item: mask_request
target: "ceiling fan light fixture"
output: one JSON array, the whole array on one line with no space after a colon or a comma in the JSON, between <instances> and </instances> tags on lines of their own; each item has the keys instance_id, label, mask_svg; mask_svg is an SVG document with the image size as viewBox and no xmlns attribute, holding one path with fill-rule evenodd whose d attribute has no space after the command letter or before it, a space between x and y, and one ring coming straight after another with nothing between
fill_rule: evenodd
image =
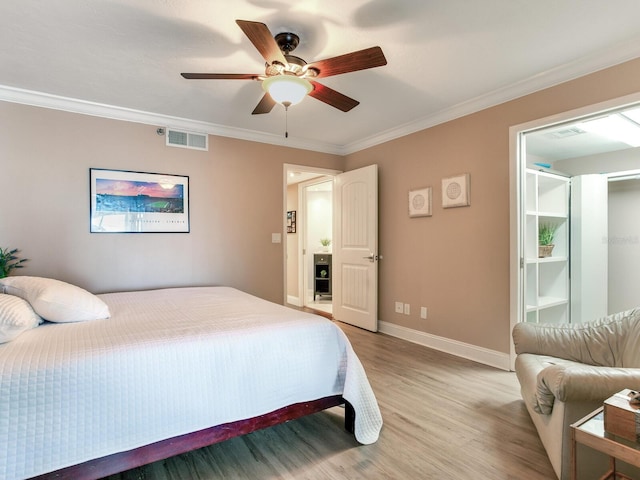
<instances>
[{"instance_id":1,"label":"ceiling fan light fixture","mask_svg":"<svg viewBox=\"0 0 640 480\"><path fill-rule=\"evenodd\" d=\"M310 82L305 79L292 75L278 75L269 77L262 82L263 89L268 92L274 101L283 105L286 107L300 103L303 99L313 88Z\"/></svg>"}]
</instances>

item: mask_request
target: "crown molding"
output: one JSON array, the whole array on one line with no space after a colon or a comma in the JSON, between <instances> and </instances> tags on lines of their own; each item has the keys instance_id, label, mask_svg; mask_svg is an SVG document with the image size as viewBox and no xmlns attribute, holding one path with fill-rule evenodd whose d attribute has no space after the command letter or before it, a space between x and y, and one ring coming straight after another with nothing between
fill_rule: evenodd
<instances>
[{"instance_id":1,"label":"crown molding","mask_svg":"<svg viewBox=\"0 0 640 480\"><path fill-rule=\"evenodd\" d=\"M609 48L537 74L524 80L493 91L489 93L458 104L417 120L387 130L344 146L342 150L342 155L348 155L443 123L543 90L575 79L640 57L640 46L637 41L622 42L615 48Z\"/></svg>"},{"instance_id":2,"label":"crown molding","mask_svg":"<svg viewBox=\"0 0 640 480\"><path fill-rule=\"evenodd\" d=\"M282 136L210 123L137 110L65 97L7 86L0 85L0 101L16 103L111 119L184 130L201 133L250 141L338 155L343 155L341 146L301 139L289 139Z\"/></svg>"},{"instance_id":3,"label":"crown molding","mask_svg":"<svg viewBox=\"0 0 640 480\"><path fill-rule=\"evenodd\" d=\"M596 53L556 67L524 80L461 103L414 121L406 123L345 145L339 145L303 139L289 139L282 136L210 123L92 102L0 85L0 101L11 102L118 120L168 127L219 136L344 156L447 122L580 77L640 57L640 47L637 42L625 42L614 48L605 49Z\"/></svg>"}]
</instances>

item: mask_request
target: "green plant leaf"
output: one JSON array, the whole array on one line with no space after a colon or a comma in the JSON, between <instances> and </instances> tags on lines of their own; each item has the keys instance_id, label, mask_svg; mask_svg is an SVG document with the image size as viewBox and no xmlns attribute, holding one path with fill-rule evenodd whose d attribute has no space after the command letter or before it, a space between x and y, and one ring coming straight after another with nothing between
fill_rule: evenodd
<instances>
[{"instance_id":1,"label":"green plant leaf","mask_svg":"<svg viewBox=\"0 0 640 480\"><path fill-rule=\"evenodd\" d=\"M10 250L7 248L0 248L0 278L6 277L10 274L11 270L25 267L21 264L26 261L28 259L21 259L15 254L20 251L16 248Z\"/></svg>"},{"instance_id":2,"label":"green plant leaf","mask_svg":"<svg viewBox=\"0 0 640 480\"><path fill-rule=\"evenodd\" d=\"M552 223L545 222L539 225L539 245L549 245L553 244L555 233L557 229L557 225Z\"/></svg>"}]
</instances>

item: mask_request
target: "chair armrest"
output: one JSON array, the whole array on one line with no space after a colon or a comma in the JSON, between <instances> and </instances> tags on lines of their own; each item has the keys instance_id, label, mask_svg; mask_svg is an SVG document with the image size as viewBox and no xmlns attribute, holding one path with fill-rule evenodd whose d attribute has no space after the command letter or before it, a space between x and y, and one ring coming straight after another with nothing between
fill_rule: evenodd
<instances>
[{"instance_id":1,"label":"chair armrest","mask_svg":"<svg viewBox=\"0 0 640 480\"><path fill-rule=\"evenodd\" d=\"M553 404L556 399L563 402L578 401L593 401L602 402L609 397L625 388L640 389L640 368L625 368L605 367L586 365L552 365L543 369L538 375L536 397L537 404L533 407L538 413L549 414L553 408Z\"/></svg>"}]
</instances>

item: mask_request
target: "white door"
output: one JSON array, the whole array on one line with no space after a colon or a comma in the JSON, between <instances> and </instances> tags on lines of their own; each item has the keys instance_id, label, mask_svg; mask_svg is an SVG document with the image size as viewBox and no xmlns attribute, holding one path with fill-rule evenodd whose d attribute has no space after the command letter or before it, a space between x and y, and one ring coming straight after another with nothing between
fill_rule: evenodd
<instances>
[{"instance_id":1,"label":"white door","mask_svg":"<svg viewBox=\"0 0 640 480\"><path fill-rule=\"evenodd\" d=\"M337 320L374 332L378 330L377 307L378 250L378 202L377 165L370 166L340 174L335 177L334 196L334 214L333 283L333 317Z\"/></svg>"}]
</instances>

